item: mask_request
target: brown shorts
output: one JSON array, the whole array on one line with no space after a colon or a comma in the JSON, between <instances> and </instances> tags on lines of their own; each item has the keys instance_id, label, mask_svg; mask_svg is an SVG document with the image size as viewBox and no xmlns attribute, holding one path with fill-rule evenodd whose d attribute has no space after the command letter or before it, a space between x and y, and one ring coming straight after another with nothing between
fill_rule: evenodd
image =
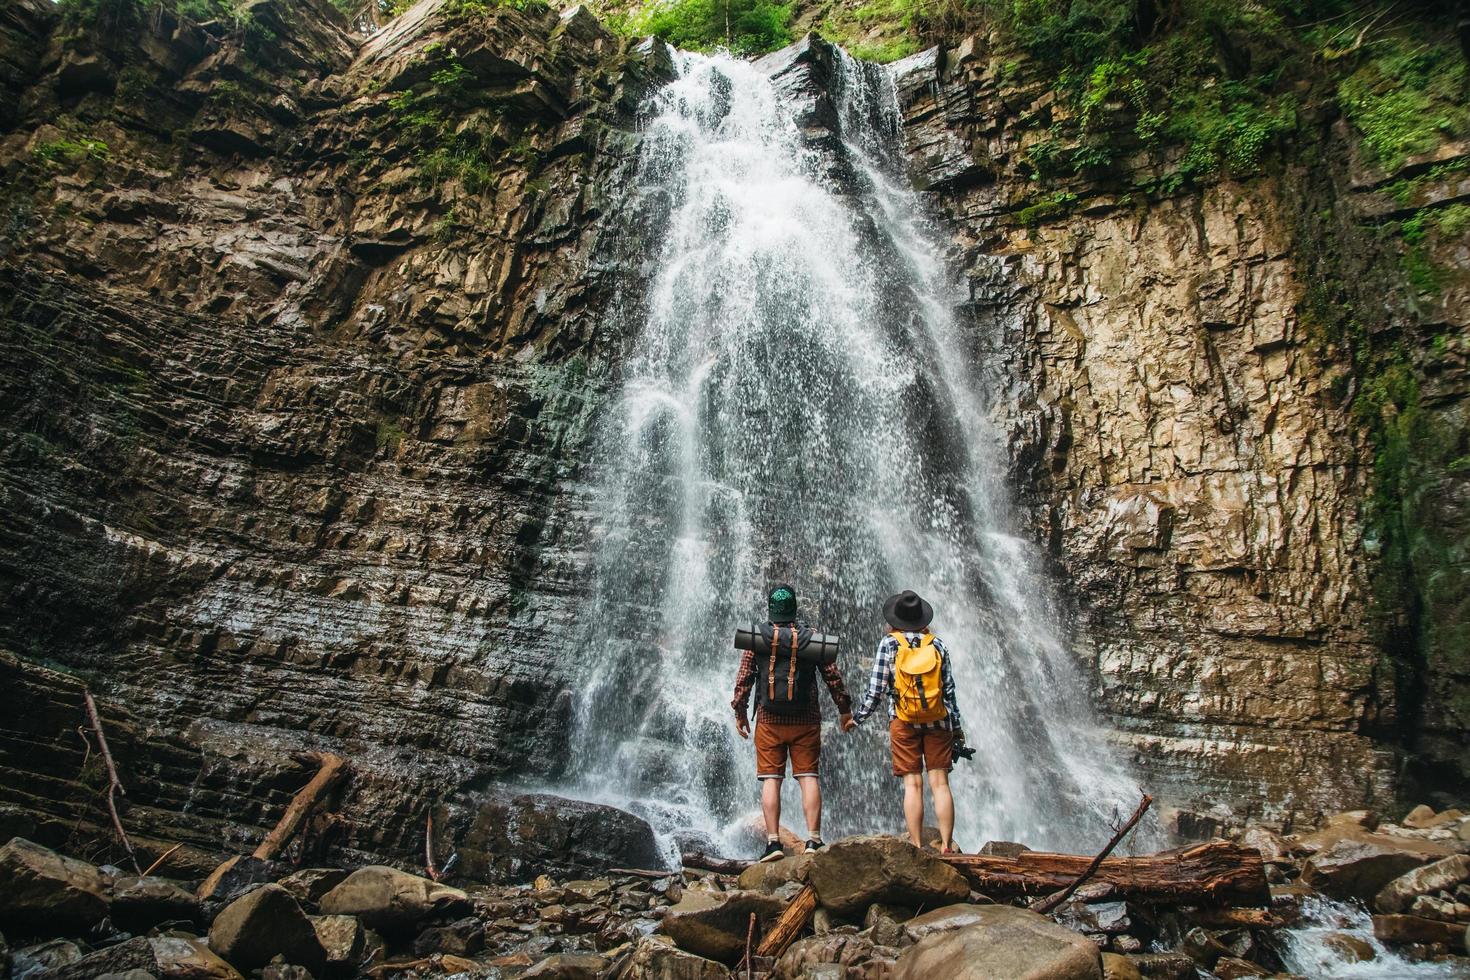
<instances>
[{"instance_id":1,"label":"brown shorts","mask_svg":"<svg viewBox=\"0 0 1470 980\"><path fill-rule=\"evenodd\" d=\"M948 730L921 730L896 719L890 719L890 743L894 776L940 770L948 771L952 768L953 732Z\"/></svg>"},{"instance_id":2,"label":"brown shorts","mask_svg":"<svg viewBox=\"0 0 1470 980\"><path fill-rule=\"evenodd\" d=\"M784 778L788 751L791 759L792 776L818 776L821 742L820 725L811 723L785 724L773 724L758 719L755 729L755 739L757 774L759 779Z\"/></svg>"}]
</instances>

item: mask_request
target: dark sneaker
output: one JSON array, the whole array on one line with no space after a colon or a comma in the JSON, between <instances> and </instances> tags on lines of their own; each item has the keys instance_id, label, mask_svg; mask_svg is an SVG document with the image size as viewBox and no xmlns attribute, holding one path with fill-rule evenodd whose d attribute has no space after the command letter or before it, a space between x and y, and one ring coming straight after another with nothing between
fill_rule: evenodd
<instances>
[{"instance_id":1,"label":"dark sneaker","mask_svg":"<svg viewBox=\"0 0 1470 980\"><path fill-rule=\"evenodd\" d=\"M784 857L784 852L780 841L768 841L765 852L759 860L761 862L768 862L779 860Z\"/></svg>"},{"instance_id":2,"label":"dark sneaker","mask_svg":"<svg viewBox=\"0 0 1470 980\"><path fill-rule=\"evenodd\" d=\"M805 842L805 849L809 852L814 852L826 849L826 845L820 837L813 837Z\"/></svg>"}]
</instances>

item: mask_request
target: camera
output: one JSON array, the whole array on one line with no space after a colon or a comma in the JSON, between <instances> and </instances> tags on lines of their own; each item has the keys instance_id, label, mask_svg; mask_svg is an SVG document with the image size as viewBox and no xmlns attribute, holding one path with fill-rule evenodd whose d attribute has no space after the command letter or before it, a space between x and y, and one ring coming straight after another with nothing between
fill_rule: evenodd
<instances>
[{"instance_id":1,"label":"camera","mask_svg":"<svg viewBox=\"0 0 1470 980\"><path fill-rule=\"evenodd\" d=\"M961 741L956 741L953 745L952 751L954 756L960 759L969 760L973 759L976 753L976 749Z\"/></svg>"}]
</instances>

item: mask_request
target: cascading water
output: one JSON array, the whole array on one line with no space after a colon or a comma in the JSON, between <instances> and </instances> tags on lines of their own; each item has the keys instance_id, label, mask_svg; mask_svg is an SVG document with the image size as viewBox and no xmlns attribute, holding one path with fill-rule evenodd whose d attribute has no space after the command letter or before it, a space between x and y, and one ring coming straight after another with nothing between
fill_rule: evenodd
<instances>
[{"instance_id":1,"label":"cascading water","mask_svg":"<svg viewBox=\"0 0 1470 980\"><path fill-rule=\"evenodd\" d=\"M632 806L665 832L704 836L731 850L756 803L752 748L734 733L729 703L737 660L731 633L762 614L767 584L789 580L802 598L804 617L845 640L841 669L854 699L859 697L881 628L880 603L891 592L912 587L936 606L935 630L952 648L967 736L980 753L954 775L962 845L1000 838L1085 850L1108 838L1107 821L1135 805L1139 791L1090 719L1086 687L1059 634L1028 544L1010 529L999 441L974 378L978 330L953 316L959 296L904 176L895 88L887 72L835 53L830 84L838 141L804 140L792 103L758 66L729 58L676 54L677 77L650 97L634 206L642 236L660 245L646 295L623 298L629 344L620 387L597 446L594 522L595 587L578 643L583 664L572 774L578 793ZM823 761L827 836L899 828L899 788L888 772L885 713L852 735L838 735L828 702ZM794 786L787 785L789 823L801 830Z\"/></svg>"}]
</instances>

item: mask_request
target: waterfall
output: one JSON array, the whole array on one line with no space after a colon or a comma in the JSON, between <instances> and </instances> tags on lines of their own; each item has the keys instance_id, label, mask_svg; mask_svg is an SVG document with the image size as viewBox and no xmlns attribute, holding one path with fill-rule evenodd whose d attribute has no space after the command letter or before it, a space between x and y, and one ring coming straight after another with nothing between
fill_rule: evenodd
<instances>
[{"instance_id":1,"label":"waterfall","mask_svg":"<svg viewBox=\"0 0 1470 980\"><path fill-rule=\"evenodd\" d=\"M1087 683L1063 639L1037 559L1008 509L1003 447L977 376L981 329L953 313L964 301L903 170L898 102L889 72L837 53L830 86L838 140L804 139L796 103L759 66L726 57L676 53L676 77L649 97L632 212L639 237L658 244L644 292L619 304L629 347L593 460L593 588L576 641L578 704L570 780L580 794L632 807L668 833L740 852L758 797L752 746L735 735L729 703L738 656L730 645L734 628L764 617L765 588L783 580L796 586L804 617L845 643L840 666L853 699L859 699L882 626L881 603L892 592L911 587L935 605L934 629L950 646L968 740L979 754L954 772L958 842L971 849L990 838L1090 851L1109 838L1109 822L1135 806L1139 790L1092 719ZM843 736L823 690L825 834L899 830L901 790L888 765L886 705L858 731ZM786 780L786 823L803 830L794 784Z\"/></svg>"}]
</instances>

